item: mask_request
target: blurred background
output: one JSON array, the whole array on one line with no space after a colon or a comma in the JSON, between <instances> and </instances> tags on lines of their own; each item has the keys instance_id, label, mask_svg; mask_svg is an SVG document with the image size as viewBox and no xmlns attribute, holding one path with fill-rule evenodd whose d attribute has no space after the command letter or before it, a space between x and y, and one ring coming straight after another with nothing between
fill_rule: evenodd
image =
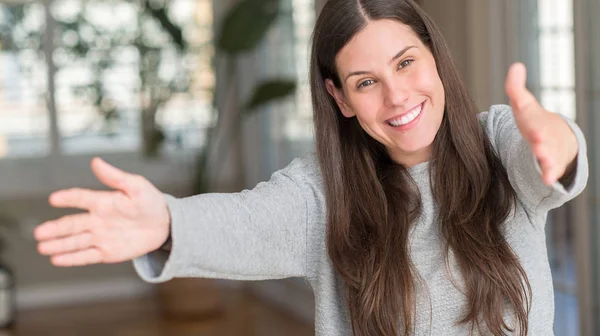
<instances>
[{"instance_id":1,"label":"blurred background","mask_svg":"<svg viewBox=\"0 0 600 336\"><path fill-rule=\"evenodd\" d=\"M125 170L143 175L165 192L181 197L207 191L234 191L252 187L298 156L314 148L308 80L309 47L313 23L324 0L0 0L0 326L0 335L288 335L313 335L314 304L311 289L300 279L248 283L180 278L161 285L149 285L138 279L130 263L62 269L52 267L47 259L38 255L32 231L40 222L69 213L49 207L46 197L54 190L75 186L101 188L89 170L89 160L97 155ZM594 18L600 13L598 0L419 0L443 31L464 77L482 112L492 104L507 103L503 82L510 63L523 60L529 69L528 85L547 109L575 118L587 136L590 164L590 181L583 195L551 213L547 227L547 242L555 287L555 335L600 335L600 241L598 196L600 188L595 172L600 168L597 131L600 123L600 59L600 22Z\"/></svg>"}]
</instances>

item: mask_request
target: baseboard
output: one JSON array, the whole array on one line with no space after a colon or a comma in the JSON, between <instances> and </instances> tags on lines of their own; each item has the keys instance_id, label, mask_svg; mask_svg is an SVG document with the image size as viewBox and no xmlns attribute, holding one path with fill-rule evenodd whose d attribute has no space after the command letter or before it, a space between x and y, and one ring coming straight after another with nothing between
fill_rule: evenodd
<instances>
[{"instance_id":1,"label":"baseboard","mask_svg":"<svg viewBox=\"0 0 600 336\"><path fill-rule=\"evenodd\" d=\"M16 291L16 302L18 310L25 310L50 307L55 307L82 304L112 300L117 299L123 299L141 297L147 296L152 294L153 284L147 283L137 278L118 278L95 281L63 282L53 284L18 287ZM227 289L238 289L242 288L243 283L236 281L218 280L217 284Z\"/></svg>"},{"instance_id":2,"label":"baseboard","mask_svg":"<svg viewBox=\"0 0 600 336\"><path fill-rule=\"evenodd\" d=\"M126 278L118 278L97 281L75 282L64 282L53 284L18 287L16 291L16 303L19 310L26 310L39 308L52 307L71 305L115 299L142 297L150 294L153 286L138 279Z\"/></svg>"}]
</instances>

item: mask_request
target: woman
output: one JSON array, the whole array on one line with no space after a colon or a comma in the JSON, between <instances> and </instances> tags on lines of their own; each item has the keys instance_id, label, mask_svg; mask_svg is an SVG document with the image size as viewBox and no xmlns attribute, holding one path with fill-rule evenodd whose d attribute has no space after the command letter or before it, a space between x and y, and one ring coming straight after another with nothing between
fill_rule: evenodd
<instances>
[{"instance_id":1,"label":"woman","mask_svg":"<svg viewBox=\"0 0 600 336\"><path fill-rule=\"evenodd\" d=\"M161 193L143 178L125 173L95 158L91 167L102 182L116 190L111 192L74 189L55 192L50 198L52 206L81 208L90 211L43 223L36 231L40 251L59 267L132 260L139 275L148 282L160 282L183 276L253 280L305 276L316 294L316 335L453 335L482 334L551 335L553 322L553 286L546 253L544 227L547 212L576 196L586 185L588 170L584 137L572 121L545 110L525 88L525 69L520 63L511 67L505 84L512 106L492 106L488 112L477 114L439 31L427 15L411 0L329 0L317 21L313 39L311 75L317 154L302 156L253 189L233 194L205 194L179 200Z\"/></svg>"}]
</instances>

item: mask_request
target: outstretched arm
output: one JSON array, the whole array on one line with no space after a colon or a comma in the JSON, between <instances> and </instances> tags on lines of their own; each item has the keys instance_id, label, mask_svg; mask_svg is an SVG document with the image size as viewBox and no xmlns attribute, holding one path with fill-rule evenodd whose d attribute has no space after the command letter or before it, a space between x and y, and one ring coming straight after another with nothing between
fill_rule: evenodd
<instances>
[{"instance_id":1,"label":"outstretched arm","mask_svg":"<svg viewBox=\"0 0 600 336\"><path fill-rule=\"evenodd\" d=\"M521 63L511 66L506 83L506 90L512 106L502 105L493 105L489 112L482 114L486 129L503 164L506 168L512 185L522 203L530 211L546 211L559 206L578 195L585 187L588 176L588 165L585 139L579 127L570 119L544 109L525 87L525 68Z\"/></svg>"},{"instance_id":2,"label":"outstretched arm","mask_svg":"<svg viewBox=\"0 0 600 336\"><path fill-rule=\"evenodd\" d=\"M92 169L99 179L114 190L100 191L81 189L61 190L50 196L52 206L84 209L84 213L76 214L43 223L35 231L40 253L50 256L53 264L59 266L74 266L99 263L112 263L132 260L141 276L148 281L165 281L171 278L188 276L236 279L267 279L304 275L306 249L306 199L292 175L301 173L300 168L289 167L275 173L268 182L262 182L253 189L231 194L205 194L179 199L163 194L144 178L124 172L96 158L92 163ZM170 235L172 244L170 253L159 249Z\"/></svg>"}]
</instances>

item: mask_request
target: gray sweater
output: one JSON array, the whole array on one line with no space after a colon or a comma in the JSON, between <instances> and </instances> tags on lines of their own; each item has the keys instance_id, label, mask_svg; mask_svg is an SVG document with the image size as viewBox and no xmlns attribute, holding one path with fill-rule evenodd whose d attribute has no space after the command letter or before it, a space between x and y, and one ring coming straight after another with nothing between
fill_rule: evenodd
<instances>
[{"instance_id":1,"label":"gray sweater","mask_svg":"<svg viewBox=\"0 0 600 336\"><path fill-rule=\"evenodd\" d=\"M343 286L326 253L325 204L322 180L315 154L308 154L295 160L286 167L274 173L269 181L260 183L253 189L231 194L205 194L179 199L166 195L172 218L172 252L156 251L134 260L134 267L141 278L150 283L164 282L175 277L197 277L247 280L276 279L290 277L304 277L313 289L315 296L315 330L317 336L351 335L349 317L343 296ZM503 229L510 245L520 259L530 281L533 293L528 335L553 336L554 301L552 280L547 253L545 227L547 212L578 195L587 184L588 170L585 138L573 121L567 120L577 136L579 148L575 177L571 185L565 187L558 183L548 187L542 182L539 167L529 148L516 126L509 106L496 105L478 115L480 121L508 172L510 180L517 194L516 215L507 220ZM469 335L469 326L456 324L465 311L465 297L453 283L449 274L453 275L459 287L463 285L455 260L450 256L450 268L445 267L439 224L434 221L436 208L432 198L428 177L429 165L426 161L409 169L422 195L423 211L410 236L411 257L426 287L417 287L417 303L415 335Z\"/></svg>"}]
</instances>

